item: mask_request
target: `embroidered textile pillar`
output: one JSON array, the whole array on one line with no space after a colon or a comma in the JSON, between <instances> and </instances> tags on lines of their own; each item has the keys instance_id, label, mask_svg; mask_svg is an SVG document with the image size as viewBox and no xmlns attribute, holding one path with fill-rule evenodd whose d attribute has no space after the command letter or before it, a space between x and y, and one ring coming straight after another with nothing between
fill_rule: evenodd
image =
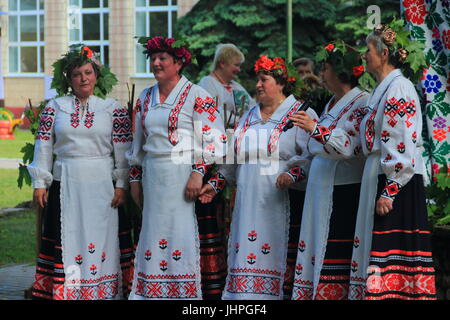
<instances>
[{"instance_id":1,"label":"embroidered textile pillar","mask_svg":"<svg viewBox=\"0 0 450 320\"><path fill-rule=\"evenodd\" d=\"M413 38L426 44L425 54L428 67L424 71L421 83L425 106L422 106L424 115L424 134L427 138L423 139L426 151L424 155L429 181L435 175L442 166L450 164L450 145L447 140L450 135L450 55L450 0L403 0L401 10Z\"/></svg>"}]
</instances>

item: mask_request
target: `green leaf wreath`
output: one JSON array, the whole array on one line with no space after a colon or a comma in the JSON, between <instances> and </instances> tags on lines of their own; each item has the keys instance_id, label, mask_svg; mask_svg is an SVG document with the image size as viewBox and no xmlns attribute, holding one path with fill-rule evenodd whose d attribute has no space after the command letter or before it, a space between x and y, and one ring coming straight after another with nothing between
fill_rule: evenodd
<instances>
[{"instance_id":1,"label":"green leaf wreath","mask_svg":"<svg viewBox=\"0 0 450 320\"><path fill-rule=\"evenodd\" d=\"M101 64L98 58L98 54L94 53L87 47L81 44L70 45L70 51L52 65L54 69L53 74L53 79L51 84L51 88L56 89L58 96L66 95L72 91L67 75L67 71L70 66L81 66L89 62L95 63L99 68L99 73L94 91L94 95L104 99L112 90L114 85L118 83L116 76L111 72L109 68Z\"/></svg>"}]
</instances>

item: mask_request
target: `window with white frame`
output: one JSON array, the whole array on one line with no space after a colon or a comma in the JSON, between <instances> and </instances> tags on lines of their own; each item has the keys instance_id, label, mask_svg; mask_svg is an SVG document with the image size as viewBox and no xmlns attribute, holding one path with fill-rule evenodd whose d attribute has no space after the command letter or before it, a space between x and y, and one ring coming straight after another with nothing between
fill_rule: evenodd
<instances>
[{"instance_id":1,"label":"window with white frame","mask_svg":"<svg viewBox=\"0 0 450 320\"><path fill-rule=\"evenodd\" d=\"M29 75L33 74L42 75L44 71L44 0L8 0L8 34L9 48L8 56L9 64L8 69L10 75L19 75L24 74Z\"/></svg>"},{"instance_id":2,"label":"window with white frame","mask_svg":"<svg viewBox=\"0 0 450 320\"><path fill-rule=\"evenodd\" d=\"M138 37L144 36L149 37L159 36L168 37L172 37L174 32L174 28L177 16L177 0L135 0L135 35ZM142 46L136 42L136 63L135 70L137 76L151 76L149 62L143 52L144 50Z\"/></svg>"},{"instance_id":3,"label":"window with white frame","mask_svg":"<svg viewBox=\"0 0 450 320\"><path fill-rule=\"evenodd\" d=\"M106 65L109 65L109 11L108 0L69 0L69 45L83 43L94 51L100 53L101 62Z\"/></svg>"}]
</instances>

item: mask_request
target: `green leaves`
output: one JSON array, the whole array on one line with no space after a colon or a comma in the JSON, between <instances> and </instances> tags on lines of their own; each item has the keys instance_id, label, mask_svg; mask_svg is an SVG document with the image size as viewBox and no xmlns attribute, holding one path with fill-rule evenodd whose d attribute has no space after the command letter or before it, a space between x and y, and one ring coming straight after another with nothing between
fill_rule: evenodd
<instances>
[{"instance_id":1,"label":"green leaves","mask_svg":"<svg viewBox=\"0 0 450 320\"><path fill-rule=\"evenodd\" d=\"M26 165L20 164L19 167L19 175L17 180L18 186L20 189L24 186L23 185L24 180L27 185L31 185L32 181L31 182L31 177L27 169Z\"/></svg>"},{"instance_id":2,"label":"green leaves","mask_svg":"<svg viewBox=\"0 0 450 320\"><path fill-rule=\"evenodd\" d=\"M435 175L431 184L426 187L427 202L427 206L428 214L430 221L433 225L441 225L450 224L450 203L448 200L450 197L450 175L446 164L440 168L439 172Z\"/></svg>"},{"instance_id":3,"label":"green leaves","mask_svg":"<svg viewBox=\"0 0 450 320\"><path fill-rule=\"evenodd\" d=\"M62 58L56 61L53 65L53 77L51 85L51 88L57 91L58 96L62 96L68 94L70 90L70 86L69 81L66 76L66 73L69 66L81 66L89 62L96 63L96 54L94 54L92 60L87 57L87 51L81 51L85 46L81 44L70 45L70 51L65 54ZM117 80L114 74L111 72L109 68L103 65L99 65L100 74L95 88L94 89L94 94L102 98L105 98L107 94L111 92L113 88L113 86L117 84ZM141 38L137 41L143 41Z\"/></svg>"}]
</instances>

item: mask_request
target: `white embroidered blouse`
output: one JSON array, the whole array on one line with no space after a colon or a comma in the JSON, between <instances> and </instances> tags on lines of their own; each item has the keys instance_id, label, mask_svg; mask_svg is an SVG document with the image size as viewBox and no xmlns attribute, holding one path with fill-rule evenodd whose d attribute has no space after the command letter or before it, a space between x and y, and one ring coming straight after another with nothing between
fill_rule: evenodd
<instances>
[{"instance_id":1,"label":"white embroidered blouse","mask_svg":"<svg viewBox=\"0 0 450 320\"><path fill-rule=\"evenodd\" d=\"M39 128L36 137L33 162L27 166L32 179L33 188L48 188L53 180L60 181L61 177L61 162L65 158L81 158L86 159L93 158L114 157L114 168L112 168L112 178L116 183L116 187L127 188L128 166L125 153L130 146L132 141L131 128L131 123L128 115L128 111L115 100L110 98L104 99L94 96L89 97L84 113L80 102L75 96L69 95L51 100L42 111Z\"/></svg>"},{"instance_id":2,"label":"white embroidered blouse","mask_svg":"<svg viewBox=\"0 0 450 320\"><path fill-rule=\"evenodd\" d=\"M419 98L412 82L405 78L399 69L395 69L375 88L369 99L367 112L361 124L362 136L363 141L362 146L365 155L380 153L380 164L379 173L385 173L387 181L381 196L387 198L394 199L403 186L407 184L414 174L423 174L425 170L421 154L422 141L421 137L422 127L422 116Z\"/></svg>"},{"instance_id":3,"label":"white embroidered blouse","mask_svg":"<svg viewBox=\"0 0 450 320\"><path fill-rule=\"evenodd\" d=\"M142 91L136 103L136 114L134 124L134 138L132 147L127 154L127 158L131 167L130 172L130 182L141 180L141 166L145 154L156 157L167 157L175 164L193 164L193 170L204 175L217 158L222 158L226 151L226 138L223 121L217 109L217 105L211 96L202 88L190 82L186 77L182 76L178 83L168 96L164 103L160 103L159 88L158 84Z\"/></svg>"}]
</instances>

